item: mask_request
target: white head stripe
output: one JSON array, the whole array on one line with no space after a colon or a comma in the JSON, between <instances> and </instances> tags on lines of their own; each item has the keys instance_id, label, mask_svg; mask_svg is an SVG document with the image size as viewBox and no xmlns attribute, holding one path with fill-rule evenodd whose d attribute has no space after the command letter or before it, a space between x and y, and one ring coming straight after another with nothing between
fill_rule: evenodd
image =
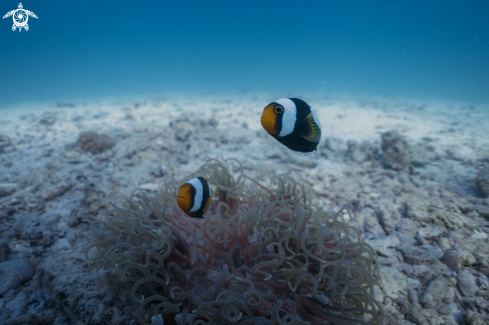
<instances>
[{"instance_id":1,"label":"white head stripe","mask_svg":"<svg viewBox=\"0 0 489 325\"><path fill-rule=\"evenodd\" d=\"M321 128L321 126L320 121L315 110L311 108L311 113L313 117L314 120L319 127L320 130Z\"/></svg>"},{"instance_id":2,"label":"white head stripe","mask_svg":"<svg viewBox=\"0 0 489 325\"><path fill-rule=\"evenodd\" d=\"M194 178L185 183L187 183L191 185L196 189L196 193L194 197L194 202L193 206L190 210L189 212L194 212L200 209L201 205L202 205L203 195L203 186L201 181L197 178Z\"/></svg>"},{"instance_id":3,"label":"white head stripe","mask_svg":"<svg viewBox=\"0 0 489 325\"><path fill-rule=\"evenodd\" d=\"M291 100L287 98L284 98L274 101L284 107L284 113L282 117L282 127L279 136L282 137L287 135L293 132L295 125L296 121L297 109L295 103Z\"/></svg>"}]
</instances>

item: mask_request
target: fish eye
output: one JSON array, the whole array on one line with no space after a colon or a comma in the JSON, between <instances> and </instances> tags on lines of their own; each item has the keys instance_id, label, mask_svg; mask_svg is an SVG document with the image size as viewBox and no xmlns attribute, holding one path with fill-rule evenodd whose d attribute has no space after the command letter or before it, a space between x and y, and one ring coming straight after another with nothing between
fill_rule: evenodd
<instances>
[{"instance_id":1,"label":"fish eye","mask_svg":"<svg viewBox=\"0 0 489 325\"><path fill-rule=\"evenodd\" d=\"M284 112L284 108L282 106L276 105L274 108L274 112L277 114L282 114Z\"/></svg>"},{"instance_id":2,"label":"fish eye","mask_svg":"<svg viewBox=\"0 0 489 325\"><path fill-rule=\"evenodd\" d=\"M195 188L191 188L190 187L189 192L191 195L195 195L196 192Z\"/></svg>"}]
</instances>

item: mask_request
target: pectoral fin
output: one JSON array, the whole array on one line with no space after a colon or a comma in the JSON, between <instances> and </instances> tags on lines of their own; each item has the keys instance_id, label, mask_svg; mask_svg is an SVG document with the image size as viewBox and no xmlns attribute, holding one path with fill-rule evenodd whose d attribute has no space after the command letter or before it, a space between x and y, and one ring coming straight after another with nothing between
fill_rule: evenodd
<instances>
[{"instance_id":1,"label":"pectoral fin","mask_svg":"<svg viewBox=\"0 0 489 325\"><path fill-rule=\"evenodd\" d=\"M321 137L321 128L316 122L312 113L309 113L302 122L300 126L300 134L301 136L309 141L314 142L319 142Z\"/></svg>"},{"instance_id":2,"label":"pectoral fin","mask_svg":"<svg viewBox=\"0 0 489 325\"><path fill-rule=\"evenodd\" d=\"M205 214L207 210L212 199L212 194L207 200L203 209L203 214Z\"/></svg>"}]
</instances>

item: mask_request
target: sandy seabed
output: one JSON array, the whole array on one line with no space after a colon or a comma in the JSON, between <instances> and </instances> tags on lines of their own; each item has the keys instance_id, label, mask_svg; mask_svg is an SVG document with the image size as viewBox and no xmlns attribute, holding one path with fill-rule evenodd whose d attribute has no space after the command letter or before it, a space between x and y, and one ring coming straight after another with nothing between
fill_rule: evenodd
<instances>
[{"instance_id":1,"label":"sandy seabed","mask_svg":"<svg viewBox=\"0 0 489 325\"><path fill-rule=\"evenodd\" d=\"M476 176L481 184L489 184L489 173L482 172L489 162L489 107L456 103L376 98L361 99L320 96L302 97L317 111L322 127L322 138L316 153L304 154L291 151L266 134L259 123L263 107L276 98L264 96L204 97L141 100L133 102L111 101L68 103L22 107L0 110L0 324L135 324L135 305L121 293L97 294L97 275L88 271L84 252L86 223L81 219L101 220L108 201L130 195L136 188L155 193L164 179L185 180L186 176L200 167L205 158L237 158L250 176L258 178L265 173L286 173L316 192L323 208L331 212L347 206L353 213L353 219L347 222L359 229L378 255L382 282L375 287L377 300L381 302L386 314L384 324L489 324L489 255L488 234L489 200L483 186L476 187Z\"/></svg>"}]
</instances>

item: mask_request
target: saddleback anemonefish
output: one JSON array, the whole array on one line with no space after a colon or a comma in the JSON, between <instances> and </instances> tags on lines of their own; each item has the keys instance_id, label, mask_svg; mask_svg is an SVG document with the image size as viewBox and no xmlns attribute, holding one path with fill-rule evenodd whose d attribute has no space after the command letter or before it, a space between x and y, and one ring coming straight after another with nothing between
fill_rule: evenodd
<instances>
[{"instance_id":1,"label":"saddleback anemonefish","mask_svg":"<svg viewBox=\"0 0 489 325\"><path fill-rule=\"evenodd\" d=\"M211 200L211 192L210 187L206 179L202 177L197 177L190 180L185 183L180 187L179 192L177 196L177 201L178 205L188 216L196 218L203 218L203 216L207 210L208 207Z\"/></svg>"},{"instance_id":2,"label":"saddleback anemonefish","mask_svg":"<svg viewBox=\"0 0 489 325\"><path fill-rule=\"evenodd\" d=\"M310 152L316 150L321 137L321 129L320 122L315 111L303 100L295 98L282 98L271 103L264 108L261 118L261 123L264 129L273 137L291 150L302 152Z\"/></svg>"}]
</instances>

